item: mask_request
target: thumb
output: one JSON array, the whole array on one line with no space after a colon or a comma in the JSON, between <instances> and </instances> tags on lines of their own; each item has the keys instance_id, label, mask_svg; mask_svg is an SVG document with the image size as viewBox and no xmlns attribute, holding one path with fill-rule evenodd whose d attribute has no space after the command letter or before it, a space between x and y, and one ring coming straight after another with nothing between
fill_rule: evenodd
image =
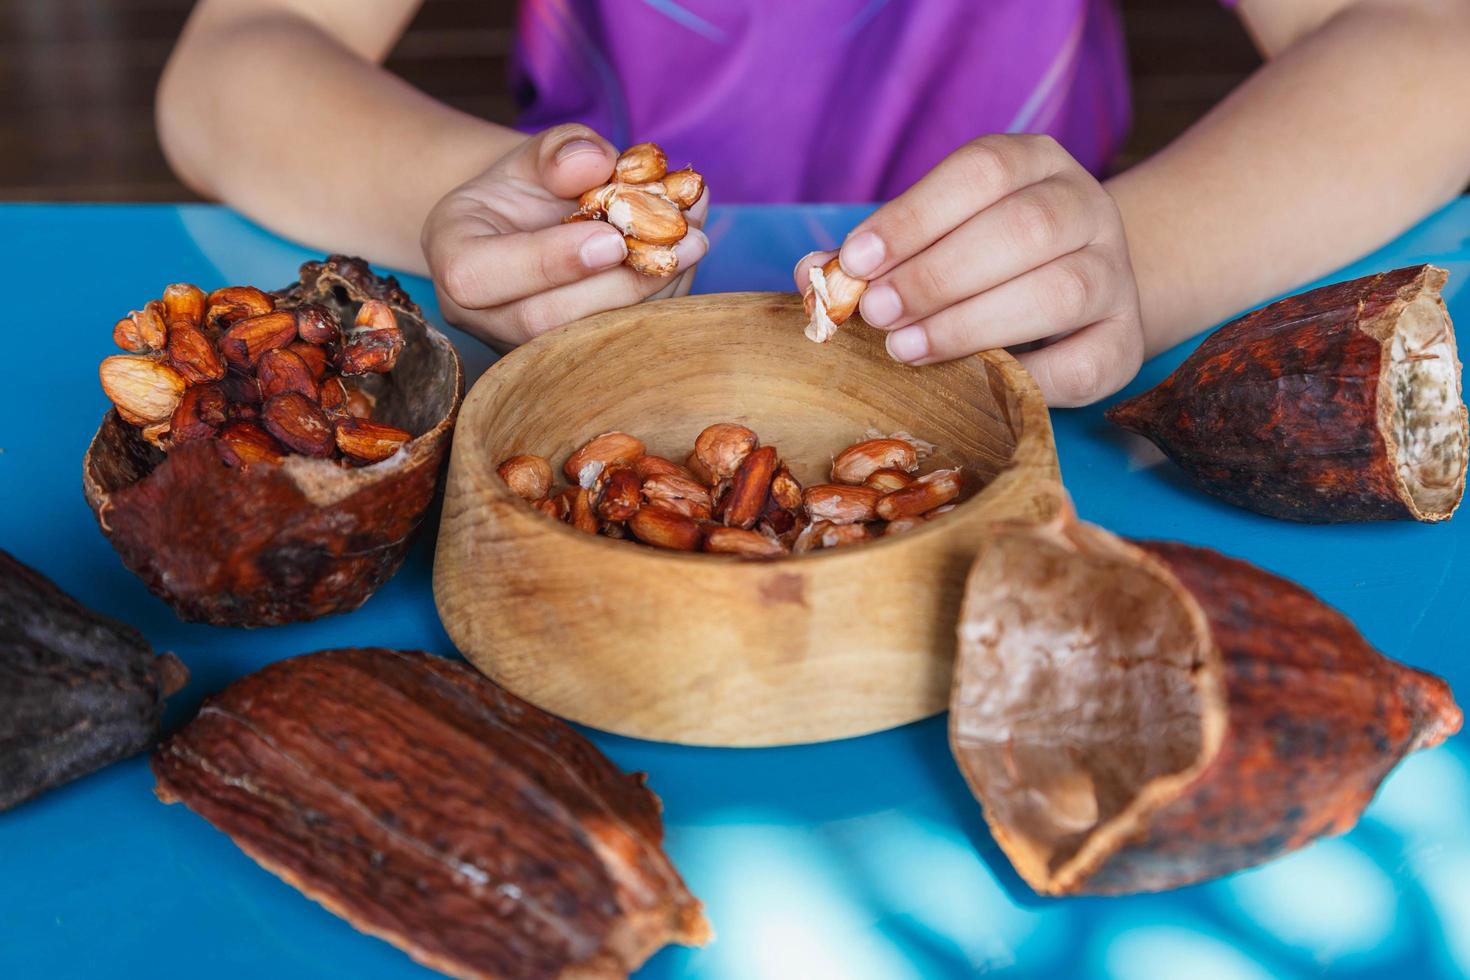
<instances>
[{"instance_id":1,"label":"thumb","mask_svg":"<svg viewBox=\"0 0 1470 980\"><path fill-rule=\"evenodd\" d=\"M587 190L607 182L612 176L617 155L615 148L592 129L579 124L566 124L549 128L534 135L500 162L499 167L507 176L544 189L552 196L564 199L574 199Z\"/></svg>"}]
</instances>

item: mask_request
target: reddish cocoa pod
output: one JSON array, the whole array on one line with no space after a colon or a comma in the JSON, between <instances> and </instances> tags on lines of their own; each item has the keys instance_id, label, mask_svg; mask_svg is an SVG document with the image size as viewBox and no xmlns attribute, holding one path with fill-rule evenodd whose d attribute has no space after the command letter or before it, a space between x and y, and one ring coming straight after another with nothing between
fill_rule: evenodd
<instances>
[{"instance_id":1,"label":"reddish cocoa pod","mask_svg":"<svg viewBox=\"0 0 1470 980\"><path fill-rule=\"evenodd\" d=\"M230 465L222 439L187 442L162 455L111 413L103 421L86 455L83 477L87 500L123 562L184 619L236 626L258 626L308 620L358 607L399 568L434 496L463 390L462 364L448 339L428 326L419 310L390 277L376 277L362 260L337 256L302 266L302 281L278 293L271 301L288 312L305 303L321 303L349 321L369 298L389 303L408 342L391 375L384 379L377 417L414 435L387 466L344 467L332 460L288 457L278 465ZM223 389L239 387L240 374L231 374L219 383Z\"/></svg>"},{"instance_id":2,"label":"reddish cocoa pod","mask_svg":"<svg viewBox=\"0 0 1470 980\"><path fill-rule=\"evenodd\" d=\"M623 977L667 943L700 944L711 938L702 910L663 851L660 805L640 775L623 773L573 728L509 694L466 665L421 653L384 650L330 650L278 662L235 683L208 701L195 720L160 746L152 760L160 800L183 803L228 836L257 863L361 930L386 940L429 967L458 977Z\"/></svg>"},{"instance_id":3,"label":"reddish cocoa pod","mask_svg":"<svg viewBox=\"0 0 1470 980\"><path fill-rule=\"evenodd\" d=\"M640 509L642 501L642 482L631 467L621 466L609 471L597 507L598 514L606 521L615 522L626 522Z\"/></svg>"},{"instance_id":4,"label":"reddish cocoa pod","mask_svg":"<svg viewBox=\"0 0 1470 980\"><path fill-rule=\"evenodd\" d=\"M723 521L728 527L748 530L753 527L765 509L769 496L772 483L779 461L777 451L774 447L766 446L754 450L747 454L735 471L724 510Z\"/></svg>"},{"instance_id":5,"label":"reddish cocoa pod","mask_svg":"<svg viewBox=\"0 0 1470 980\"><path fill-rule=\"evenodd\" d=\"M1177 887L1231 873L1351 828L1385 776L1409 752L1437 744L1459 729L1462 717L1444 681L1385 658L1366 642L1349 620L1300 587L1239 560L1189 545L1155 542L1130 543L1078 520L1063 503L1059 517L1044 526L1002 528L983 544L966 587L950 716L951 748L999 843L1023 879L1042 894L1125 894Z\"/></svg>"},{"instance_id":6,"label":"reddish cocoa pod","mask_svg":"<svg viewBox=\"0 0 1470 980\"><path fill-rule=\"evenodd\" d=\"M213 437L228 418L229 406L222 392L214 385L197 385L186 390L171 420L170 434L175 446L189 440Z\"/></svg>"},{"instance_id":7,"label":"reddish cocoa pod","mask_svg":"<svg viewBox=\"0 0 1470 980\"><path fill-rule=\"evenodd\" d=\"M1109 409L1107 418L1152 440L1203 489L1234 504L1277 518L1309 522L1338 522L1412 518L1424 521L1447 520L1463 494L1467 452L1467 431L1453 327L1440 295L1448 273L1426 264L1320 288L1270 304L1217 330L1160 386Z\"/></svg>"}]
</instances>

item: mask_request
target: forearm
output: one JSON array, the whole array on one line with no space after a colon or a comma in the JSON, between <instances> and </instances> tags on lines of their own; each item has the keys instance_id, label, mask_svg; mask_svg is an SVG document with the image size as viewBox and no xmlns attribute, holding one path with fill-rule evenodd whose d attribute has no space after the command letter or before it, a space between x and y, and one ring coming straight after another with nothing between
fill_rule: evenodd
<instances>
[{"instance_id":1,"label":"forearm","mask_svg":"<svg viewBox=\"0 0 1470 980\"><path fill-rule=\"evenodd\" d=\"M285 9L239 18L195 16L168 65L158 96L159 137L176 172L198 192L221 199L282 234L324 250L346 250L392 266L420 272L427 268L418 241L424 218L440 197L496 160L524 138L519 134L441 105L390 74L311 21Z\"/></svg>"},{"instance_id":2,"label":"forearm","mask_svg":"<svg viewBox=\"0 0 1470 980\"><path fill-rule=\"evenodd\" d=\"M1121 209L1138 286L1149 354L1156 353L1240 310L1326 272L1388 240L1463 188L1470 175L1470 130L1459 117L1470 96L1470 5L1450 2L1366 0L1340 12L1283 51L1170 147L1106 184Z\"/></svg>"}]
</instances>

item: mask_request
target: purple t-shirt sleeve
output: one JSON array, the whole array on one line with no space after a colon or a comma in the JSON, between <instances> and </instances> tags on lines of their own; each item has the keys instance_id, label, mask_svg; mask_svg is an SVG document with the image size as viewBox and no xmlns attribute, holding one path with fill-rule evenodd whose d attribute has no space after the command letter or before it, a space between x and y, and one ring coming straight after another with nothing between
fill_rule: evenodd
<instances>
[{"instance_id":1,"label":"purple t-shirt sleeve","mask_svg":"<svg viewBox=\"0 0 1470 980\"><path fill-rule=\"evenodd\" d=\"M691 163L706 175L713 199L721 201L875 201L900 193L964 142L990 132L1050 133L1094 173L1103 173L1125 137L1129 121L1128 79L1120 21L1111 0L927 0L923 4L873 0L830 0L780 4L743 0L520 0L514 68L521 127L529 131L564 122L587 123L620 147L646 139L661 142L676 165Z\"/></svg>"}]
</instances>

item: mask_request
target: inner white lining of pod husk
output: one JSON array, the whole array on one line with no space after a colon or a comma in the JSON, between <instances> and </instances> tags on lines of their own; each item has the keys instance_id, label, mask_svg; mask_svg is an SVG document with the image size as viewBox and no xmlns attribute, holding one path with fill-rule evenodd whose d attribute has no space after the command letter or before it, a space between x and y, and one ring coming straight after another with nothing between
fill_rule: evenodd
<instances>
[{"instance_id":1,"label":"inner white lining of pod husk","mask_svg":"<svg viewBox=\"0 0 1470 980\"><path fill-rule=\"evenodd\" d=\"M1463 491L1467 455L1459 377L1460 373L1452 325L1436 292L1422 294L1405 308L1388 343L1389 359L1387 391L1392 395L1392 432L1396 447L1395 461L1400 480L1416 507L1426 516L1445 517L1454 509Z\"/></svg>"},{"instance_id":2,"label":"inner white lining of pod husk","mask_svg":"<svg viewBox=\"0 0 1470 980\"><path fill-rule=\"evenodd\" d=\"M962 767L996 837L1021 876L1042 893L1064 893L1089 876L1156 809L1176 796L1217 754L1226 722L1219 663L1202 610L1160 561L1100 529L1067 521L1034 532L1000 536L984 549L971 574L960 631L960 658L952 707L952 737Z\"/></svg>"}]
</instances>

